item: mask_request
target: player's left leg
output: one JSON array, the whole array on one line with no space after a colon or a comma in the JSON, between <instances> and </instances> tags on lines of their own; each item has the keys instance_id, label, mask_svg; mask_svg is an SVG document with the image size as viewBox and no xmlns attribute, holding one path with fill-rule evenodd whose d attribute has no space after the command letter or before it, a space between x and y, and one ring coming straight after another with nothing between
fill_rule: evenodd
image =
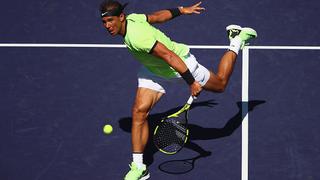
<instances>
[{"instance_id":1,"label":"player's left leg","mask_svg":"<svg viewBox=\"0 0 320 180\"><path fill-rule=\"evenodd\" d=\"M226 52L225 53L222 57L219 64L218 71L216 74L210 71L210 77L209 79L203 87L206 90L216 92L222 92L224 91L226 86L233 71L234 65L236 61L237 55L237 54L230 50Z\"/></svg>"},{"instance_id":2,"label":"player's left leg","mask_svg":"<svg viewBox=\"0 0 320 180\"><path fill-rule=\"evenodd\" d=\"M203 87L206 91L207 90L215 92L223 92L225 89L228 83L230 77L233 71L234 65L236 61L237 55L240 49L241 49L247 44L249 40L257 37L257 34L255 30L251 28L241 28L240 26L236 25L230 25L225 29L227 30L227 34L230 40L230 44L229 49L222 57L220 61L217 73L210 72L210 77L209 79Z\"/></svg>"}]
</instances>

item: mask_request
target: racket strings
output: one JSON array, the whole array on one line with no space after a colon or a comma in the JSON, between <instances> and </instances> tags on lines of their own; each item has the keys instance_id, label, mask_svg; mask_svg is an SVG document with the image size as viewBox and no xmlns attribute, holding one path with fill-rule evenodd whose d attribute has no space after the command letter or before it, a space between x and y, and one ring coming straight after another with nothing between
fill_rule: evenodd
<instances>
[{"instance_id":1,"label":"racket strings","mask_svg":"<svg viewBox=\"0 0 320 180\"><path fill-rule=\"evenodd\" d=\"M187 132L186 121L183 115L179 117L166 119L159 127L157 132L158 134L155 138L154 140L158 147L159 148L167 152L176 152L182 148L187 137Z\"/></svg>"}]
</instances>

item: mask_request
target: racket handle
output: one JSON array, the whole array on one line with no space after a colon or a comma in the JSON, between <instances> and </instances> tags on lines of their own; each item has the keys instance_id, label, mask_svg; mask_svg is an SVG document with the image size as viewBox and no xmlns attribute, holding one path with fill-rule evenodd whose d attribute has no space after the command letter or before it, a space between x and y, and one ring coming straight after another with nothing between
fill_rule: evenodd
<instances>
[{"instance_id":1,"label":"racket handle","mask_svg":"<svg viewBox=\"0 0 320 180\"><path fill-rule=\"evenodd\" d=\"M193 101L194 100L198 98L196 97L191 95L188 100L187 103L187 104L191 105Z\"/></svg>"}]
</instances>

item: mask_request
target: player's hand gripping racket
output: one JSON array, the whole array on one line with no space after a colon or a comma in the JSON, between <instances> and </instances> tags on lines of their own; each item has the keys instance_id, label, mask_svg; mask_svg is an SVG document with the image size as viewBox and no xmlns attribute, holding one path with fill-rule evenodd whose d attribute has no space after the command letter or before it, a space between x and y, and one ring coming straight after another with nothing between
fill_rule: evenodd
<instances>
[{"instance_id":1,"label":"player's hand gripping racket","mask_svg":"<svg viewBox=\"0 0 320 180\"><path fill-rule=\"evenodd\" d=\"M187 141L189 133L188 126L188 113L191 105L195 97L191 96L190 96L186 104L177 112L168 116L160 121L160 122L156 127L154 131L154 133L153 140L155 145L159 150L160 151L166 154L174 154L181 150Z\"/></svg>"}]
</instances>

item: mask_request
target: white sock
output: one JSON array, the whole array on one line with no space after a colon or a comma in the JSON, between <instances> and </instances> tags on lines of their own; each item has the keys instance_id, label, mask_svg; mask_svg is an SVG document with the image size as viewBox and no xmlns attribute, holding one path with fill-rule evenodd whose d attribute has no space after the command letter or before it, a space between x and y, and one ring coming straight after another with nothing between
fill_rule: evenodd
<instances>
[{"instance_id":1,"label":"white sock","mask_svg":"<svg viewBox=\"0 0 320 180\"><path fill-rule=\"evenodd\" d=\"M135 162L135 163L140 170L143 166L143 153L133 153L133 162Z\"/></svg>"},{"instance_id":2,"label":"white sock","mask_svg":"<svg viewBox=\"0 0 320 180\"><path fill-rule=\"evenodd\" d=\"M231 39L229 48L228 49L236 53L237 55L241 47L242 43L242 41L240 37L238 36L234 37L236 38Z\"/></svg>"}]
</instances>

